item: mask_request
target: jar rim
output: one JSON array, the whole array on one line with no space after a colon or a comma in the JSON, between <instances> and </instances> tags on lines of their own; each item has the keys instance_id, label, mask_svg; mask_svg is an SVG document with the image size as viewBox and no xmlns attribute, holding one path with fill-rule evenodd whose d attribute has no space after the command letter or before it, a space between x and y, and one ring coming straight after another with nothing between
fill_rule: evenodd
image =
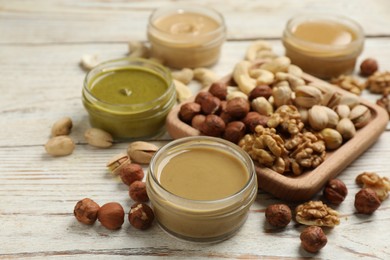
<instances>
[{"instance_id":1,"label":"jar rim","mask_svg":"<svg viewBox=\"0 0 390 260\"><path fill-rule=\"evenodd\" d=\"M219 23L219 27L212 31L204 33L200 35L194 35L188 34L186 38L181 41L175 41L175 43L180 44L180 43L185 44L191 42L195 39L201 37L207 37L220 34L221 36L214 39L215 42L221 39L219 38L224 38L226 33L226 25L225 20L222 14L216 10L212 8L200 5L170 5L159 8L155 9L150 15L148 21L148 26L159 33L164 36L170 36L169 33L157 27L154 23L155 19L166 16L172 14L191 12L203 14L215 20Z\"/></svg>"},{"instance_id":2,"label":"jar rim","mask_svg":"<svg viewBox=\"0 0 390 260\"><path fill-rule=\"evenodd\" d=\"M235 144L229 141L220 138L207 136L191 136L189 137L184 137L173 141L160 148L153 156L149 165L149 170L148 177L151 177L155 185L174 198L180 200L184 202L189 202L194 203L200 205L205 205L225 202L235 198L246 192L250 188L252 183L257 180L253 161L245 151ZM155 165L157 161L162 155L165 152L172 148L182 145L188 145L192 143L198 145L202 144L217 145L221 148L225 148L224 151L228 151L230 153L234 153L239 155L245 161L243 162L248 171L248 179L244 186L238 191L232 194L220 199L210 200L195 200L182 197L175 194L169 191L161 185L155 174Z\"/></svg>"},{"instance_id":3,"label":"jar rim","mask_svg":"<svg viewBox=\"0 0 390 260\"><path fill-rule=\"evenodd\" d=\"M285 29L283 33L284 43L289 40L297 45L302 46L310 47L310 53L319 53L333 51L341 51L350 50L351 52L360 51L356 49L363 45L364 39L364 33L363 29L360 24L353 20L345 16L336 14L331 14L320 13L316 14L306 14L296 15L288 20ZM337 45L331 45L318 43L314 43L309 41L304 40L294 35L293 32L294 27L308 21L322 21L331 22L344 25L353 30L356 34L356 39L347 44Z\"/></svg>"},{"instance_id":4,"label":"jar rim","mask_svg":"<svg viewBox=\"0 0 390 260\"><path fill-rule=\"evenodd\" d=\"M97 104L104 107L108 107L114 109L131 109L137 112L143 108L148 108L153 107L154 104L158 104L174 91L174 85L171 73L170 73L169 69L158 63L154 61L148 60L143 58L139 58L125 57L127 58L122 58L105 61L99 64L87 73L84 79L83 92L85 94L85 98ZM138 68L145 68L145 64L150 69L157 73L164 78L167 82L168 87L164 93L160 96L152 100L146 102L133 104L117 104L105 101L98 98L93 94L91 90L88 86L90 81L94 77L94 73L100 72L104 72L107 66L115 65L117 66L109 69L112 70L123 68L130 66Z\"/></svg>"}]
</instances>

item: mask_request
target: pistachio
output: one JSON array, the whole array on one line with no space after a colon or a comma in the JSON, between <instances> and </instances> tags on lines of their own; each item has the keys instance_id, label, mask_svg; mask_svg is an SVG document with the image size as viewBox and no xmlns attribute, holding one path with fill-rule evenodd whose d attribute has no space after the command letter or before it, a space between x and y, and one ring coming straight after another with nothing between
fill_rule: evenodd
<instances>
[{"instance_id":1,"label":"pistachio","mask_svg":"<svg viewBox=\"0 0 390 260\"><path fill-rule=\"evenodd\" d=\"M334 129L329 128L325 128L320 132L323 137L327 149L332 150L339 148L341 145L343 140L341 134L337 131Z\"/></svg>"},{"instance_id":2,"label":"pistachio","mask_svg":"<svg viewBox=\"0 0 390 260\"><path fill-rule=\"evenodd\" d=\"M347 140L351 138L356 134L356 130L354 125L350 119L348 118L342 118L337 125L336 130L342 135L343 139Z\"/></svg>"},{"instance_id":3,"label":"pistachio","mask_svg":"<svg viewBox=\"0 0 390 260\"><path fill-rule=\"evenodd\" d=\"M282 86L274 87L272 90L272 96L274 100L274 103L276 107L279 107L283 105L287 105L291 103L292 96L292 92L291 88L287 85L280 85Z\"/></svg>"},{"instance_id":4,"label":"pistachio","mask_svg":"<svg viewBox=\"0 0 390 260\"><path fill-rule=\"evenodd\" d=\"M335 112L339 115L340 118L348 118L351 110L349 106L344 104L341 104L339 105L334 108Z\"/></svg>"},{"instance_id":5,"label":"pistachio","mask_svg":"<svg viewBox=\"0 0 390 260\"><path fill-rule=\"evenodd\" d=\"M255 111L262 115L269 116L273 113L273 107L269 101L266 98L262 97L258 97L251 102L251 105L254 111Z\"/></svg>"},{"instance_id":6,"label":"pistachio","mask_svg":"<svg viewBox=\"0 0 390 260\"><path fill-rule=\"evenodd\" d=\"M101 148L107 148L113 145L113 137L107 132L103 130L96 128L90 128L85 131L84 136L86 140L90 145Z\"/></svg>"},{"instance_id":7,"label":"pistachio","mask_svg":"<svg viewBox=\"0 0 390 260\"><path fill-rule=\"evenodd\" d=\"M328 114L324 106L314 105L308 112L308 121L311 127L315 130L321 130L327 127L327 126L329 122Z\"/></svg>"},{"instance_id":8,"label":"pistachio","mask_svg":"<svg viewBox=\"0 0 390 260\"><path fill-rule=\"evenodd\" d=\"M322 100L321 104L325 106L329 106L330 101L331 102L335 95L336 91L334 87L330 87L328 84L320 82L313 82L309 83L309 85L314 87L321 91L322 95Z\"/></svg>"},{"instance_id":9,"label":"pistachio","mask_svg":"<svg viewBox=\"0 0 390 260\"><path fill-rule=\"evenodd\" d=\"M47 153L53 156L63 156L68 155L72 153L75 147L75 145L73 141L70 137L62 135L63 136L59 136L53 137L45 144L45 149Z\"/></svg>"},{"instance_id":10,"label":"pistachio","mask_svg":"<svg viewBox=\"0 0 390 260\"><path fill-rule=\"evenodd\" d=\"M355 107L356 105L360 104L359 97L357 95L353 94L343 94L340 99L339 104L342 104L347 105L351 108Z\"/></svg>"},{"instance_id":11,"label":"pistachio","mask_svg":"<svg viewBox=\"0 0 390 260\"><path fill-rule=\"evenodd\" d=\"M328 122L327 127L332 128L336 128L337 125L339 121L339 117L337 113L335 111L328 107L324 106L322 106L324 110L327 114L328 118Z\"/></svg>"},{"instance_id":12,"label":"pistachio","mask_svg":"<svg viewBox=\"0 0 390 260\"><path fill-rule=\"evenodd\" d=\"M131 162L127 154L123 153L120 153L111 158L106 165L110 172L115 175L118 175L122 167L126 165L127 164L131 163Z\"/></svg>"},{"instance_id":13,"label":"pistachio","mask_svg":"<svg viewBox=\"0 0 390 260\"><path fill-rule=\"evenodd\" d=\"M371 119L371 112L368 107L367 107L363 105L357 105L352 109L350 114L349 117L355 126L357 128L361 128L368 124L368 123Z\"/></svg>"},{"instance_id":14,"label":"pistachio","mask_svg":"<svg viewBox=\"0 0 390 260\"><path fill-rule=\"evenodd\" d=\"M70 132L73 125L72 122L71 118L67 117L64 117L53 124L51 131L51 136L53 137L63 135L69 135Z\"/></svg>"},{"instance_id":15,"label":"pistachio","mask_svg":"<svg viewBox=\"0 0 390 260\"><path fill-rule=\"evenodd\" d=\"M145 164L149 163L151 159L154 154L158 149L158 147L153 144L146 142L141 141L137 141L132 143L128 145L127 153L129 157L132 161L136 163Z\"/></svg>"},{"instance_id":16,"label":"pistachio","mask_svg":"<svg viewBox=\"0 0 390 260\"><path fill-rule=\"evenodd\" d=\"M308 86L298 86L295 90L295 94L296 96L294 101L297 105L302 107L309 108L315 105L321 104L322 98L322 94L320 90L312 86L306 85Z\"/></svg>"}]
</instances>

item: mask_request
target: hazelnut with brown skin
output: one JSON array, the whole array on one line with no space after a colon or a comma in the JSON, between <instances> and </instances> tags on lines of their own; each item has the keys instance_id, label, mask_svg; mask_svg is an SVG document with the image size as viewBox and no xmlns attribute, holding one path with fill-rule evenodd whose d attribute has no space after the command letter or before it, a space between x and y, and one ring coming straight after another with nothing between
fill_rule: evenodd
<instances>
[{"instance_id":1,"label":"hazelnut with brown skin","mask_svg":"<svg viewBox=\"0 0 390 260\"><path fill-rule=\"evenodd\" d=\"M215 82L210 86L209 91L210 93L221 100L225 100L227 95L227 84L222 82Z\"/></svg>"},{"instance_id":2,"label":"hazelnut with brown skin","mask_svg":"<svg viewBox=\"0 0 390 260\"><path fill-rule=\"evenodd\" d=\"M141 180L144 178L144 172L140 164L131 163L122 167L119 174L124 184L125 183L127 185L131 185L134 181Z\"/></svg>"},{"instance_id":3,"label":"hazelnut with brown skin","mask_svg":"<svg viewBox=\"0 0 390 260\"><path fill-rule=\"evenodd\" d=\"M191 122L191 126L196 129L200 131L201 131L202 128L206 118L206 116L202 114L197 114L199 115L194 116Z\"/></svg>"},{"instance_id":4,"label":"hazelnut with brown skin","mask_svg":"<svg viewBox=\"0 0 390 260\"><path fill-rule=\"evenodd\" d=\"M216 97L211 95L204 98L201 103L200 102L202 112L207 115L211 114L215 114L220 108L221 100Z\"/></svg>"},{"instance_id":5,"label":"hazelnut with brown skin","mask_svg":"<svg viewBox=\"0 0 390 260\"><path fill-rule=\"evenodd\" d=\"M138 229L144 230L150 228L154 220L154 215L153 211L147 204L141 203L137 203L133 205L132 204L128 217L130 224L134 227Z\"/></svg>"},{"instance_id":6,"label":"hazelnut with brown skin","mask_svg":"<svg viewBox=\"0 0 390 260\"><path fill-rule=\"evenodd\" d=\"M203 91L199 92L196 96L194 101L199 104L201 104L203 101L204 99L205 101L206 97L210 96L214 96L212 94L206 91Z\"/></svg>"},{"instance_id":7,"label":"hazelnut with brown skin","mask_svg":"<svg viewBox=\"0 0 390 260\"><path fill-rule=\"evenodd\" d=\"M358 213L367 214L371 214L377 210L381 204L381 202L376 193L376 192L369 188L362 188L355 196L355 200L354 205Z\"/></svg>"},{"instance_id":8,"label":"hazelnut with brown skin","mask_svg":"<svg viewBox=\"0 0 390 260\"><path fill-rule=\"evenodd\" d=\"M215 115L207 115L205 119L204 123L201 129L201 132L205 134L205 135L217 137L221 136L224 131L226 126L225 123L219 116Z\"/></svg>"},{"instance_id":9,"label":"hazelnut with brown skin","mask_svg":"<svg viewBox=\"0 0 390 260\"><path fill-rule=\"evenodd\" d=\"M255 129L257 125L261 125L265 127L266 126L269 119L270 118L264 115L260 115L259 113L252 111L253 112L249 112L242 120L243 124L244 123L248 130L252 132L253 134L255 131Z\"/></svg>"},{"instance_id":10,"label":"hazelnut with brown skin","mask_svg":"<svg viewBox=\"0 0 390 260\"><path fill-rule=\"evenodd\" d=\"M266 85L259 85L261 86L257 86L248 94L248 98L250 102L251 101L259 97L263 97L267 99L271 96L272 96L272 89L270 86Z\"/></svg>"},{"instance_id":11,"label":"hazelnut with brown skin","mask_svg":"<svg viewBox=\"0 0 390 260\"><path fill-rule=\"evenodd\" d=\"M371 58L364 59L360 66L360 74L363 76L370 76L375 73L378 69L378 64L376 60Z\"/></svg>"},{"instance_id":12,"label":"hazelnut with brown skin","mask_svg":"<svg viewBox=\"0 0 390 260\"><path fill-rule=\"evenodd\" d=\"M139 202L147 202L149 199L148 194L147 196L146 186L145 182L139 181L134 181L129 187L129 195L134 201Z\"/></svg>"},{"instance_id":13,"label":"hazelnut with brown skin","mask_svg":"<svg viewBox=\"0 0 390 260\"><path fill-rule=\"evenodd\" d=\"M97 218L97 214L100 207L97 203L92 200L88 198L84 198L84 199L77 202L74 209L74 215L79 222L90 225L94 224Z\"/></svg>"},{"instance_id":14,"label":"hazelnut with brown skin","mask_svg":"<svg viewBox=\"0 0 390 260\"><path fill-rule=\"evenodd\" d=\"M324 197L331 203L335 205L339 205L343 202L346 197L348 193L348 191L346 185L341 180L337 179L330 179L324 188L323 193Z\"/></svg>"},{"instance_id":15,"label":"hazelnut with brown skin","mask_svg":"<svg viewBox=\"0 0 390 260\"><path fill-rule=\"evenodd\" d=\"M246 132L246 128L244 123L240 121L234 121L227 124L225 131L223 135L223 139L230 141L237 144L244 136Z\"/></svg>"},{"instance_id":16,"label":"hazelnut with brown skin","mask_svg":"<svg viewBox=\"0 0 390 260\"><path fill-rule=\"evenodd\" d=\"M292 214L290 209L287 205L283 204L274 204L267 207L265 213L266 219L269 224L275 227L283 227L287 226L290 222L292 218Z\"/></svg>"},{"instance_id":17,"label":"hazelnut with brown skin","mask_svg":"<svg viewBox=\"0 0 390 260\"><path fill-rule=\"evenodd\" d=\"M98 213L98 219L102 225L108 229L113 230L119 229L122 225L124 222L124 210L122 206L118 203L114 202L104 204L99 210Z\"/></svg>"},{"instance_id":18,"label":"hazelnut with brown skin","mask_svg":"<svg viewBox=\"0 0 390 260\"><path fill-rule=\"evenodd\" d=\"M190 123L194 116L200 113L201 112L201 108L200 104L193 102L183 104L180 108L179 115L179 117L183 122Z\"/></svg>"},{"instance_id":19,"label":"hazelnut with brown skin","mask_svg":"<svg viewBox=\"0 0 390 260\"><path fill-rule=\"evenodd\" d=\"M301 242L302 247L307 251L311 253L315 253L317 252L327 244L327 238L321 227L317 226L309 226L303 230L300 236Z\"/></svg>"},{"instance_id":20,"label":"hazelnut with brown skin","mask_svg":"<svg viewBox=\"0 0 390 260\"><path fill-rule=\"evenodd\" d=\"M240 119L246 116L250 110L250 104L247 99L239 97L237 97L227 101L226 110L226 112L234 118L239 119Z\"/></svg>"}]
</instances>

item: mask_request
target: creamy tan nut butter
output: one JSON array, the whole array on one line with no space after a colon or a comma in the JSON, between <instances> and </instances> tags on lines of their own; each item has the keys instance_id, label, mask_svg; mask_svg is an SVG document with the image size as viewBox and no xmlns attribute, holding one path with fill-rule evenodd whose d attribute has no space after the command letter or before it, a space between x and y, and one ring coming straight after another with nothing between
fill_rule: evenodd
<instances>
[{"instance_id":1,"label":"creamy tan nut butter","mask_svg":"<svg viewBox=\"0 0 390 260\"><path fill-rule=\"evenodd\" d=\"M353 72L357 58L363 49L364 37L362 28L355 22L345 17L330 15L305 15L292 18L287 24L283 36L283 43L286 50L286 54L292 61L292 63L300 67L306 72L315 76L326 79Z\"/></svg>"},{"instance_id":2,"label":"creamy tan nut butter","mask_svg":"<svg viewBox=\"0 0 390 260\"><path fill-rule=\"evenodd\" d=\"M223 17L217 12L211 9L200 6L188 6L184 7L172 7L157 9L150 17L148 27L148 38L151 44L152 55L162 60L168 66L178 68L182 68L187 67L191 68L209 66L215 63L219 59L221 46L225 39L226 29Z\"/></svg>"},{"instance_id":3,"label":"creamy tan nut butter","mask_svg":"<svg viewBox=\"0 0 390 260\"><path fill-rule=\"evenodd\" d=\"M169 233L177 237L194 241L217 241L225 239L233 235L245 222L249 208L257 195L257 184L256 175L252 161L247 154L234 144L218 138L208 137L189 137L173 141L159 150L153 158L149 168L147 179L147 190L160 226Z\"/></svg>"}]
</instances>

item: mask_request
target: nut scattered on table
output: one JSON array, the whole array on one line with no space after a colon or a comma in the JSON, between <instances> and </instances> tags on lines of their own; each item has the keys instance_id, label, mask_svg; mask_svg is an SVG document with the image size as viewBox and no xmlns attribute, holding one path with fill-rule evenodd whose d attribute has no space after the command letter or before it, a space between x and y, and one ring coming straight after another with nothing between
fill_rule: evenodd
<instances>
[{"instance_id":1,"label":"nut scattered on table","mask_svg":"<svg viewBox=\"0 0 390 260\"><path fill-rule=\"evenodd\" d=\"M327 238L321 227L317 226L309 226L311 227L306 227L302 232L300 236L301 242L302 247L307 251L311 253L315 253L317 252L327 244Z\"/></svg>"},{"instance_id":2,"label":"nut scattered on table","mask_svg":"<svg viewBox=\"0 0 390 260\"><path fill-rule=\"evenodd\" d=\"M65 156L71 154L75 148L75 144L72 139L68 136L55 136L48 140L48 141L45 145L45 149L47 153L53 156Z\"/></svg>"},{"instance_id":3,"label":"nut scattered on table","mask_svg":"<svg viewBox=\"0 0 390 260\"><path fill-rule=\"evenodd\" d=\"M98 219L101 224L108 229L113 230L115 230L121 228L121 227L124 222L124 215L125 215L123 207L118 203L116 202L109 202L111 203L107 203L100 207L98 211Z\"/></svg>"},{"instance_id":4,"label":"nut scattered on table","mask_svg":"<svg viewBox=\"0 0 390 260\"><path fill-rule=\"evenodd\" d=\"M107 132L103 130L96 128L90 128L85 131L84 136L88 144L95 147L102 148L108 148L112 146L113 142L113 138L110 133Z\"/></svg>"},{"instance_id":5,"label":"nut scattered on table","mask_svg":"<svg viewBox=\"0 0 390 260\"><path fill-rule=\"evenodd\" d=\"M137 163L144 164L148 164L154 154L158 149L158 147L154 144L142 141L137 141L129 144L127 151L127 153L132 162Z\"/></svg>"},{"instance_id":6,"label":"nut scattered on table","mask_svg":"<svg viewBox=\"0 0 390 260\"><path fill-rule=\"evenodd\" d=\"M146 204L142 203L137 203L133 205L132 205L129 213L128 216L129 221L132 226L138 229L145 230L151 227L152 224L154 220L154 213L152 209Z\"/></svg>"},{"instance_id":7,"label":"nut scattered on table","mask_svg":"<svg viewBox=\"0 0 390 260\"><path fill-rule=\"evenodd\" d=\"M367 80L365 84L367 89L371 91L370 92L378 94L383 94L390 90L390 71L386 71L382 72L377 72L370 76Z\"/></svg>"},{"instance_id":8,"label":"nut scattered on table","mask_svg":"<svg viewBox=\"0 0 390 260\"><path fill-rule=\"evenodd\" d=\"M290 222L292 218L292 214L290 209L287 205L283 204L274 204L267 207L265 213L266 219L269 224L276 227L283 227L287 226Z\"/></svg>"},{"instance_id":9,"label":"nut scattered on table","mask_svg":"<svg viewBox=\"0 0 390 260\"><path fill-rule=\"evenodd\" d=\"M348 190L344 182L343 182L339 179L332 179L327 182L327 183L324 188L323 193L324 197L332 204L336 205L340 205L345 199L348 193Z\"/></svg>"},{"instance_id":10,"label":"nut scattered on table","mask_svg":"<svg viewBox=\"0 0 390 260\"><path fill-rule=\"evenodd\" d=\"M377 173L373 172L363 172L356 177L356 183L363 186L363 188L369 188L373 190L377 195L380 200L383 201L388 198L390 190L390 181L388 178L384 177L380 177Z\"/></svg>"},{"instance_id":11,"label":"nut scattered on table","mask_svg":"<svg viewBox=\"0 0 390 260\"><path fill-rule=\"evenodd\" d=\"M51 136L53 137L63 135L69 135L71 131L71 129L73 125L72 121L70 117L65 117L59 120L54 123L51 129Z\"/></svg>"},{"instance_id":12,"label":"nut scattered on table","mask_svg":"<svg viewBox=\"0 0 390 260\"><path fill-rule=\"evenodd\" d=\"M145 182L139 181L134 181L129 187L129 195L134 201L139 202L145 202L149 201L149 198L147 194Z\"/></svg>"},{"instance_id":13,"label":"nut scattered on table","mask_svg":"<svg viewBox=\"0 0 390 260\"><path fill-rule=\"evenodd\" d=\"M186 85L190 83L194 76L194 73L192 69L188 68L184 68L178 71L174 71L170 74L172 74L172 78L181 82Z\"/></svg>"},{"instance_id":14,"label":"nut scattered on table","mask_svg":"<svg viewBox=\"0 0 390 260\"><path fill-rule=\"evenodd\" d=\"M354 206L358 213L367 214L371 214L377 210L381 204L381 202L374 190L373 190L369 188L363 188L355 195L355 199Z\"/></svg>"},{"instance_id":15,"label":"nut scattered on table","mask_svg":"<svg viewBox=\"0 0 390 260\"><path fill-rule=\"evenodd\" d=\"M360 74L363 76L370 76L375 73L378 69L378 63L375 59L371 58L366 58L368 59L363 60L361 64L360 65Z\"/></svg>"},{"instance_id":16,"label":"nut scattered on table","mask_svg":"<svg viewBox=\"0 0 390 260\"><path fill-rule=\"evenodd\" d=\"M84 224L90 225L94 224L97 218L98 211L100 207L97 203L92 200L88 198L85 198L77 202L74 209L74 215L78 221Z\"/></svg>"},{"instance_id":17,"label":"nut scattered on table","mask_svg":"<svg viewBox=\"0 0 390 260\"><path fill-rule=\"evenodd\" d=\"M321 201L310 201L297 206L295 211L296 213L296 221L300 223L305 225L318 226L324 226L333 227L340 224L340 220L338 216L338 212L329 207Z\"/></svg>"},{"instance_id":18,"label":"nut scattered on table","mask_svg":"<svg viewBox=\"0 0 390 260\"><path fill-rule=\"evenodd\" d=\"M131 162L127 154L123 153L121 153L114 156L107 162L106 166L112 174L117 175L119 174L122 167L126 165L131 163Z\"/></svg>"},{"instance_id":19,"label":"nut scattered on table","mask_svg":"<svg viewBox=\"0 0 390 260\"><path fill-rule=\"evenodd\" d=\"M129 163L125 165L119 170L119 175L124 184L129 185L131 185L133 182L142 180L144 177L144 172L141 166L141 165L134 163Z\"/></svg>"}]
</instances>

